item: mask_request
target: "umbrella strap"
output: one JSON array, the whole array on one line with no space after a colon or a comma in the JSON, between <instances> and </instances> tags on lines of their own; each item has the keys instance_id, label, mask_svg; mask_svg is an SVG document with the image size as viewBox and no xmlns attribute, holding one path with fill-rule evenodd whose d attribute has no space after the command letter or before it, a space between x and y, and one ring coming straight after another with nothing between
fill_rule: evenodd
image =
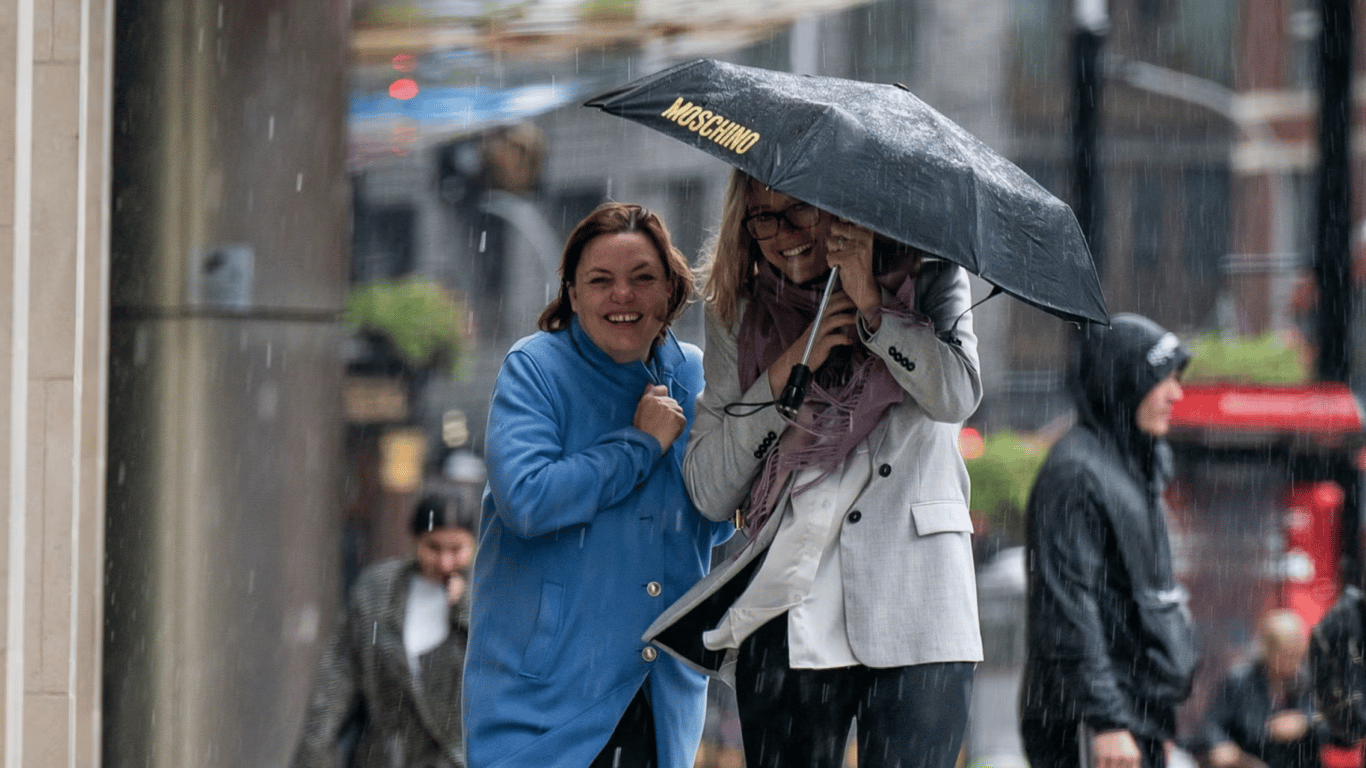
<instances>
[{"instance_id":1,"label":"umbrella strap","mask_svg":"<svg viewBox=\"0 0 1366 768\"><path fill-rule=\"evenodd\" d=\"M755 415L764 409L776 404L776 400L771 400L766 402L750 403L740 402L730 403L725 406L723 410L726 415L739 418L744 418Z\"/></svg>"},{"instance_id":2,"label":"umbrella strap","mask_svg":"<svg viewBox=\"0 0 1366 768\"><path fill-rule=\"evenodd\" d=\"M954 321L948 330L939 334L942 340L952 344L957 344L956 335L956 329L958 324L966 314L987 301L1003 292L1003 288L994 285L989 294L982 299L972 304L961 313Z\"/></svg>"}]
</instances>

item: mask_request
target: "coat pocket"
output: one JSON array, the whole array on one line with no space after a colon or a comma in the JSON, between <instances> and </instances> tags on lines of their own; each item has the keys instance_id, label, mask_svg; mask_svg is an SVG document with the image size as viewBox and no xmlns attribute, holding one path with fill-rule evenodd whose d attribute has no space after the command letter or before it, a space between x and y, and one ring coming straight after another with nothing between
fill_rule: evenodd
<instances>
[{"instance_id":1,"label":"coat pocket","mask_svg":"<svg viewBox=\"0 0 1366 768\"><path fill-rule=\"evenodd\" d=\"M1150 700L1178 703L1184 700L1190 692L1199 660L1193 617L1188 607L1188 594L1183 586L1177 585L1170 589L1160 591L1147 589L1136 591L1136 597L1140 620L1149 640L1144 649L1144 656L1148 666L1145 693Z\"/></svg>"},{"instance_id":2,"label":"coat pocket","mask_svg":"<svg viewBox=\"0 0 1366 768\"><path fill-rule=\"evenodd\" d=\"M550 661L558 641L561 629L564 600L564 586L551 582L543 582L540 602L537 612L534 629L523 658L521 675L540 679Z\"/></svg>"},{"instance_id":3,"label":"coat pocket","mask_svg":"<svg viewBox=\"0 0 1366 768\"><path fill-rule=\"evenodd\" d=\"M966 505L959 501L931 501L912 504L911 511L917 534L923 536L947 532L964 532L971 533L973 529L971 518Z\"/></svg>"}]
</instances>

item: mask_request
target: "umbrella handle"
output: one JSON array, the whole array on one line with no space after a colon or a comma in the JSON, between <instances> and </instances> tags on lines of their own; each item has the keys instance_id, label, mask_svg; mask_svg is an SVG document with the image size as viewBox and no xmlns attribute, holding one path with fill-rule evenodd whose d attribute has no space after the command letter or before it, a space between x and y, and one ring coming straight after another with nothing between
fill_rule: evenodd
<instances>
[{"instance_id":1,"label":"umbrella handle","mask_svg":"<svg viewBox=\"0 0 1366 768\"><path fill-rule=\"evenodd\" d=\"M817 328L824 315L838 278L839 267L832 267L800 362L791 369L787 383L775 404L778 412L790 419L794 419L805 398L806 392L812 377L812 372L807 364L815 341Z\"/></svg>"}]
</instances>

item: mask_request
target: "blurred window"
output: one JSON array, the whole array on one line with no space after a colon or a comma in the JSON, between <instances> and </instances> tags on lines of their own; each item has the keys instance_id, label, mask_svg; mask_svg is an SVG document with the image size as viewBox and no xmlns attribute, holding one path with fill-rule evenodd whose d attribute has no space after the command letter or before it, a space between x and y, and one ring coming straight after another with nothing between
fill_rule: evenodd
<instances>
[{"instance_id":1,"label":"blurred window","mask_svg":"<svg viewBox=\"0 0 1366 768\"><path fill-rule=\"evenodd\" d=\"M394 277L412 272L415 266L415 211L408 205L358 207L353 223L352 280L357 283L366 283Z\"/></svg>"}]
</instances>

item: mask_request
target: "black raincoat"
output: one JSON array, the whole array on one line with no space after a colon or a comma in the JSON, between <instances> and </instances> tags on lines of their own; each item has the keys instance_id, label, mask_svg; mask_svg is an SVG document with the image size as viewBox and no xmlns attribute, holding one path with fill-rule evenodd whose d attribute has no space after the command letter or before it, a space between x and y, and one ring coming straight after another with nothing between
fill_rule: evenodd
<instances>
[{"instance_id":1,"label":"black raincoat","mask_svg":"<svg viewBox=\"0 0 1366 768\"><path fill-rule=\"evenodd\" d=\"M1195 663L1195 650L1184 590L1174 580L1162 493L1170 474L1170 450L1166 443L1139 430L1134 421L1140 402L1165 376L1184 367L1190 355L1175 337L1144 317L1116 314L1109 329L1096 327L1082 344L1073 382L1079 421L1052 449L1037 478L1027 507L1028 647L1020 710L1022 730L1068 723L1088 726L1096 732L1123 729L1149 740L1173 738L1176 706L1188 694Z\"/></svg>"},{"instance_id":2,"label":"black raincoat","mask_svg":"<svg viewBox=\"0 0 1366 768\"><path fill-rule=\"evenodd\" d=\"M1222 683L1204 720L1198 748L1208 750L1221 743L1230 742L1272 768L1318 768L1320 745L1328 742L1326 726L1315 722L1312 698L1307 681L1297 679L1287 686L1285 701L1273 702L1265 664L1259 661L1234 667ZM1284 709L1298 710L1313 724L1301 738L1287 742L1278 742L1271 738L1266 725L1273 714Z\"/></svg>"}]
</instances>

